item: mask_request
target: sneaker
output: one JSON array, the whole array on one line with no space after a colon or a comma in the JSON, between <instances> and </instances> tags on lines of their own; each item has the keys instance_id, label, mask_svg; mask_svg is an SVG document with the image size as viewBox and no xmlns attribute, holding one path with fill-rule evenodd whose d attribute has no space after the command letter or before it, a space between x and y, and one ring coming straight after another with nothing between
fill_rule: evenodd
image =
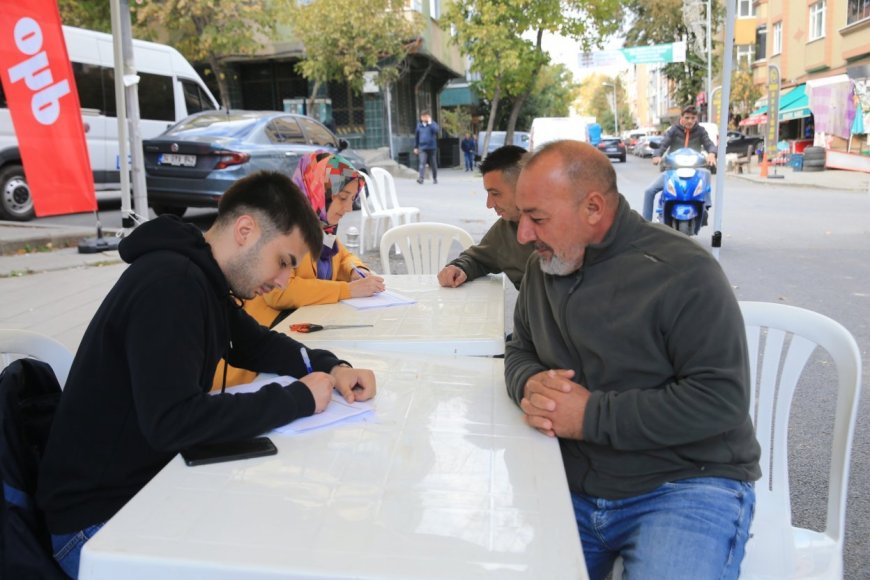
<instances>
[{"instance_id":1,"label":"sneaker","mask_svg":"<svg viewBox=\"0 0 870 580\"><path fill-rule=\"evenodd\" d=\"M422 178L418 178L417 181L418 184L422 184L423 183L423 179Z\"/></svg>"},{"instance_id":2,"label":"sneaker","mask_svg":"<svg viewBox=\"0 0 870 580\"><path fill-rule=\"evenodd\" d=\"M437 184L438 183L437 179L433 179L433 184Z\"/></svg>"}]
</instances>

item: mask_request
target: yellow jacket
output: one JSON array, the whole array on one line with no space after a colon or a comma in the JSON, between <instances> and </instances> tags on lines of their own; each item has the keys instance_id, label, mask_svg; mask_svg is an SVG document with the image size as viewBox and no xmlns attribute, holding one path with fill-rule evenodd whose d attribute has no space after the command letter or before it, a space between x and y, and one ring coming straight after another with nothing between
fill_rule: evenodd
<instances>
[{"instance_id":1,"label":"yellow jacket","mask_svg":"<svg viewBox=\"0 0 870 580\"><path fill-rule=\"evenodd\" d=\"M282 310L295 309L308 305L331 304L351 297L349 284L353 267L366 267L364 263L337 240L338 250L332 259L332 280L321 280L316 277L316 261L311 254L304 255L285 288L277 288L267 294L245 301L244 310L263 326L271 327ZM229 366L227 370L226 387L254 381L258 373ZM223 383L224 359L218 363L213 381L212 390L219 390Z\"/></svg>"}]
</instances>

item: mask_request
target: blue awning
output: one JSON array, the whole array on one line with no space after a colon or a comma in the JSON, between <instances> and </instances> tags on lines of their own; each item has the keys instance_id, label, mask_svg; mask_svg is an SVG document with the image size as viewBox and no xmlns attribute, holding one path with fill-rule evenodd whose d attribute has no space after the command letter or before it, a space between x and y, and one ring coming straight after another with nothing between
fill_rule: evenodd
<instances>
[{"instance_id":1,"label":"blue awning","mask_svg":"<svg viewBox=\"0 0 870 580\"><path fill-rule=\"evenodd\" d=\"M805 90L805 83L797 86L781 99L779 114L779 122L783 122L810 116L812 113L809 107L809 100Z\"/></svg>"}]
</instances>

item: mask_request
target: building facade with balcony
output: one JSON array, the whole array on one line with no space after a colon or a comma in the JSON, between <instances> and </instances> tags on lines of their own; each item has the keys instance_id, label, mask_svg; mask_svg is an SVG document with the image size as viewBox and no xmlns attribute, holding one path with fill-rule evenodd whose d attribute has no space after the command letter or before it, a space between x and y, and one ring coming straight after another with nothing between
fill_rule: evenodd
<instances>
[{"instance_id":1,"label":"building facade with balcony","mask_svg":"<svg viewBox=\"0 0 870 580\"><path fill-rule=\"evenodd\" d=\"M870 0L754 0L753 5L755 24L755 46L752 58L753 77L756 84L765 88L771 64L779 68L782 85L778 118L781 139L794 141L807 140L833 151L870 155L866 132L870 126L870 21ZM762 117L766 112L766 101L746 122L771 121ZM736 38L737 54L740 59L740 41ZM747 0L738 0L738 6L745 7Z\"/></svg>"}]
</instances>

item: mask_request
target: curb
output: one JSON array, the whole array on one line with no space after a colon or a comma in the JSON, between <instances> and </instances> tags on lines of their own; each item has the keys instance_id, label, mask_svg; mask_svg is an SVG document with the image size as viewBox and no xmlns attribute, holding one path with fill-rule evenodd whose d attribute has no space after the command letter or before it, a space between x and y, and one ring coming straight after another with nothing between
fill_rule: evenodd
<instances>
[{"instance_id":1,"label":"curb","mask_svg":"<svg viewBox=\"0 0 870 580\"><path fill-rule=\"evenodd\" d=\"M60 226L52 225L4 221L0 221L0 256L12 256L30 253L40 253L54 251L67 248L76 248L81 240L96 237L96 229L91 227ZM103 229L104 238L115 236L116 230Z\"/></svg>"}]
</instances>

